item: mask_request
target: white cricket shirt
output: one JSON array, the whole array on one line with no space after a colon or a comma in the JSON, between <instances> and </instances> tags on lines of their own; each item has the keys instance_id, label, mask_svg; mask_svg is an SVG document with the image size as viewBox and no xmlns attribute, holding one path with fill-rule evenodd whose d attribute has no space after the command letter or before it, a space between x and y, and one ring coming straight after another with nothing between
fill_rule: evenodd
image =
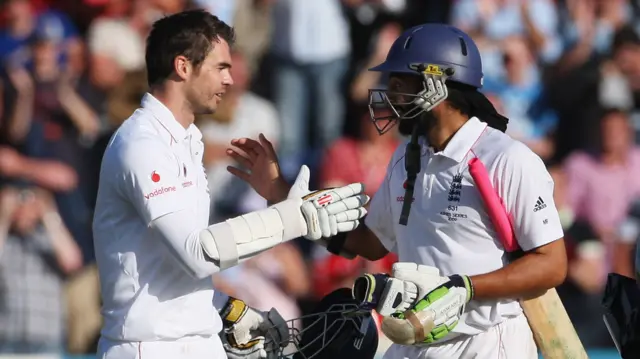
<instances>
[{"instance_id":1,"label":"white cricket shirt","mask_svg":"<svg viewBox=\"0 0 640 359\"><path fill-rule=\"evenodd\" d=\"M485 165L495 188L502 199L513 224L516 237L521 248L526 251L560 239L564 235L553 199L553 181L540 158L522 143L474 118L469 120L454 136L443 151L436 153L422 141L421 170L416 179L413 203L407 225L400 225L399 220L405 192L404 184L407 177L404 166L405 145L399 146L388 166L386 178L372 199L366 224L377 236L387 249L397 254L400 262L410 262L437 267L444 277L455 274L474 275L488 273L502 268L508 261L468 169L468 161L477 156ZM454 332L472 334L483 332L507 318L520 314L522 309L516 300L487 301L483 302L473 300L469 304Z\"/></svg>"},{"instance_id":2,"label":"white cricket shirt","mask_svg":"<svg viewBox=\"0 0 640 359\"><path fill-rule=\"evenodd\" d=\"M149 93L142 99L142 106L127 119L112 137L103 158L93 227L96 256L102 291L104 323L101 334L108 339L119 341L177 340L194 335L214 336L222 329L222 322L212 302L214 294L211 277L196 278L188 273L179 259L183 251L180 243L167 246L167 240L149 226L151 222L162 216L180 213L181 217L174 225L188 233L208 227L210 198L202 162L203 148L200 131L192 124L187 130L179 124L168 109Z\"/></svg>"}]
</instances>

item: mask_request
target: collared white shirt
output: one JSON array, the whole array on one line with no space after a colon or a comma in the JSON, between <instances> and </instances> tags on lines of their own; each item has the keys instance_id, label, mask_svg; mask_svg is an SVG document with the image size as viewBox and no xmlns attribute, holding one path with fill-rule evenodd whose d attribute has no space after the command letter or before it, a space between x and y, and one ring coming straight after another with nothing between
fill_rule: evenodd
<instances>
[{"instance_id":1,"label":"collared white shirt","mask_svg":"<svg viewBox=\"0 0 640 359\"><path fill-rule=\"evenodd\" d=\"M96 256L102 291L104 323L101 335L112 340L132 341L176 340L193 335L215 336L222 328L221 320L212 303L214 293L211 278L196 279L189 274L160 235L149 227L150 223L160 217L180 211L187 223L175 223L193 229L205 229L208 225L210 197L202 163L203 147L201 132L193 125L186 129L178 123L168 108L151 95L147 93L142 101L142 106L127 119L112 137L103 158L93 227Z\"/></svg>"},{"instance_id":2,"label":"collared white shirt","mask_svg":"<svg viewBox=\"0 0 640 359\"><path fill-rule=\"evenodd\" d=\"M385 180L371 201L366 223L387 249L398 254L399 260L437 267L444 277L455 274L476 275L495 271L505 266L507 259L468 169L468 161L477 156L486 167L493 185L502 200L511 220L520 247L526 251L557 240L564 235L553 199L553 181L540 158L522 143L472 117L454 136L443 151L437 153L422 143L421 170L416 179L413 203L407 225L400 225L399 220L405 192L404 184L407 178L404 166L405 144L399 146L390 162ZM507 318L521 313L522 309L516 300L471 301L454 332L472 334L483 332Z\"/></svg>"}]
</instances>

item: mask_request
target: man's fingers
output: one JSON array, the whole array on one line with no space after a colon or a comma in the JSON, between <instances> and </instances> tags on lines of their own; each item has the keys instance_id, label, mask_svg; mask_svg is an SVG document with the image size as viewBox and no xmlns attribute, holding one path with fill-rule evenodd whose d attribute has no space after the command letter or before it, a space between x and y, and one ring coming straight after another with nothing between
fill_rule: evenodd
<instances>
[{"instance_id":1,"label":"man's fingers","mask_svg":"<svg viewBox=\"0 0 640 359\"><path fill-rule=\"evenodd\" d=\"M250 174L244 171L234 167L230 166L227 167L228 172L241 179L248 183L250 182Z\"/></svg>"},{"instance_id":2,"label":"man's fingers","mask_svg":"<svg viewBox=\"0 0 640 359\"><path fill-rule=\"evenodd\" d=\"M265 152L268 157L273 159L277 159L277 155L275 150L272 144L264 135L264 134L260 133L259 137L259 141L263 148L264 148Z\"/></svg>"},{"instance_id":3,"label":"man's fingers","mask_svg":"<svg viewBox=\"0 0 640 359\"><path fill-rule=\"evenodd\" d=\"M251 154L246 151L246 150L239 147L235 147L227 149L226 153L230 156L236 158L239 156L250 162L252 164L253 164L255 159L257 156ZM235 154L236 156L233 155ZM248 166L251 167L253 166Z\"/></svg>"},{"instance_id":4,"label":"man's fingers","mask_svg":"<svg viewBox=\"0 0 640 359\"><path fill-rule=\"evenodd\" d=\"M262 145L257 141L249 138L243 138L232 141L232 144L244 150L249 153L253 151L257 155L266 155L266 152Z\"/></svg>"},{"instance_id":5,"label":"man's fingers","mask_svg":"<svg viewBox=\"0 0 640 359\"><path fill-rule=\"evenodd\" d=\"M330 214L336 214L342 212L344 212L348 210L355 209L362 207L369 201L369 196L361 194L359 195L350 197L331 204L326 207L327 212Z\"/></svg>"},{"instance_id":6,"label":"man's fingers","mask_svg":"<svg viewBox=\"0 0 640 359\"><path fill-rule=\"evenodd\" d=\"M339 223L342 222L354 221L358 220L362 218L366 215L367 212L365 208L358 208L356 209L348 210L344 212L339 213L334 216L336 221Z\"/></svg>"},{"instance_id":7,"label":"man's fingers","mask_svg":"<svg viewBox=\"0 0 640 359\"><path fill-rule=\"evenodd\" d=\"M253 167L253 162L245 157L236 152L232 150L227 150L227 155L242 166L248 169Z\"/></svg>"}]
</instances>

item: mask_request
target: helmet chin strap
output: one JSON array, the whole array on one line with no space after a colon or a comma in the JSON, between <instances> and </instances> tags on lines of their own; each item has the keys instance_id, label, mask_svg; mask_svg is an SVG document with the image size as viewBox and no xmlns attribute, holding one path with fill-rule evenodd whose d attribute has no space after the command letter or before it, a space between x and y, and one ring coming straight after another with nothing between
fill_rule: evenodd
<instances>
[{"instance_id":1,"label":"helmet chin strap","mask_svg":"<svg viewBox=\"0 0 640 359\"><path fill-rule=\"evenodd\" d=\"M422 125L423 119L419 119L413 127L410 141L407 145L405 152L405 168L407 175L405 193L399 223L406 226L408 221L412 204L416 178L421 169L421 163L420 159L421 155L421 149L418 140L424 127Z\"/></svg>"}]
</instances>

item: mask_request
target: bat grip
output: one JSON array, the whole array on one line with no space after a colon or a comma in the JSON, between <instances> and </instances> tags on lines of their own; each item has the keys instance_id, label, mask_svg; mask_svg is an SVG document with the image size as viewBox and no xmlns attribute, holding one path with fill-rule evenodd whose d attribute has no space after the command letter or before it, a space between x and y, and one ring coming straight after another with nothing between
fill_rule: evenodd
<instances>
[{"instance_id":1,"label":"bat grip","mask_svg":"<svg viewBox=\"0 0 640 359\"><path fill-rule=\"evenodd\" d=\"M503 246L507 252L515 252L519 247L514 235L510 220L502 202L492 186L490 178L487 170L483 163L476 157L469 161L469 171L477 187L492 222Z\"/></svg>"}]
</instances>

